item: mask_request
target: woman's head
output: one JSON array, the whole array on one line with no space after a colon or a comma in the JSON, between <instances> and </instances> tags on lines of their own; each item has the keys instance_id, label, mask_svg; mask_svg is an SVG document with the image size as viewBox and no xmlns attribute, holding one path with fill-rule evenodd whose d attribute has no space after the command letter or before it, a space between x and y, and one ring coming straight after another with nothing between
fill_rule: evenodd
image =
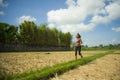
<instances>
[{"instance_id":1,"label":"woman's head","mask_svg":"<svg viewBox=\"0 0 120 80\"><path fill-rule=\"evenodd\" d=\"M78 33L77 32L76 38L81 38L81 35Z\"/></svg>"}]
</instances>

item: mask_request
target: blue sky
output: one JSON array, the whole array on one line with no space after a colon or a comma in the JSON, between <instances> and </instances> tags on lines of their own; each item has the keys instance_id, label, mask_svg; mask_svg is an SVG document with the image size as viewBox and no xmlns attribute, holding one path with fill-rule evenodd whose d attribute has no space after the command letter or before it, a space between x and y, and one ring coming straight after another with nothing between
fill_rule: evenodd
<instances>
[{"instance_id":1,"label":"blue sky","mask_svg":"<svg viewBox=\"0 0 120 80\"><path fill-rule=\"evenodd\" d=\"M103 44L105 45L110 44L120 44L120 13L120 0L0 0L0 22L3 22L18 26L19 24L25 20L33 21L38 25L42 24L43 23L47 23L49 28L54 28L54 27L64 32L70 32L73 36L73 41L75 41L75 34L79 32L81 34L83 42L84 45L93 46Z\"/></svg>"},{"instance_id":2,"label":"blue sky","mask_svg":"<svg viewBox=\"0 0 120 80\"><path fill-rule=\"evenodd\" d=\"M56 4L56 0L50 0L52 1L46 0L48 1L44 0L34 0L36 1L32 0L2 0L4 5L5 3L9 6L3 7L2 6L1 10L4 11L4 15L1 15L0 17L0 21L2 22L6 22L12 24L18 25L17 18L21 17L22 16L29 16L34 17L38 20L36 20L37 24L44 23L48 22L47 21L47 12L53 9L58 9L62 7L65 7L66 5L64 2L64 0L58 0L58 3L60 4Z\"/></svg>"}]
</instances>

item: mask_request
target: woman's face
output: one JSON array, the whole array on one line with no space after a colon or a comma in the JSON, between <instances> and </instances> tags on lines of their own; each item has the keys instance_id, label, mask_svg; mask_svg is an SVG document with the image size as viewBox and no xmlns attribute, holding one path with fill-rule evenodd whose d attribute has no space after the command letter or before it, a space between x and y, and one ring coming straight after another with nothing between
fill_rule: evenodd
<instances>
[{"instance_id":1,"label":"woman's face","mask_svg":"<svg viewBox=\"0 0 120 80\"><path fill-rule=\"evenodd\" d=\"M80 34L78 33L77 32L76 38L81 38Z\"/></svg>"},{"instance_id":2,"label":"woman's face","mask_svg":"<svg viewBox=\"0 0 120 80\"><path fill-rule=\"evenodd\" d=\"M79 38L79 34L78 35L77 33L76 38Z\"/></svg>"}]
</instances>

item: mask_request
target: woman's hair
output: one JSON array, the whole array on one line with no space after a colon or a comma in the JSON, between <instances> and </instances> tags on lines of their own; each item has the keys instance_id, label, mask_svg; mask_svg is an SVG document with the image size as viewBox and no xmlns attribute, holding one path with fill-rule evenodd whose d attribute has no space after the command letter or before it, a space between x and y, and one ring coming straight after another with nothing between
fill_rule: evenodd
<instances>
[{"instance_id":1,"label":"woman's hair","mask_svg":"<svg viewBox=\"0 0 120 80\"><path fill-rule=\"evenodd\" d=\"M81 38L81 35L78 33L77 32L76 38Z\"/></svg>"}]
</instances>

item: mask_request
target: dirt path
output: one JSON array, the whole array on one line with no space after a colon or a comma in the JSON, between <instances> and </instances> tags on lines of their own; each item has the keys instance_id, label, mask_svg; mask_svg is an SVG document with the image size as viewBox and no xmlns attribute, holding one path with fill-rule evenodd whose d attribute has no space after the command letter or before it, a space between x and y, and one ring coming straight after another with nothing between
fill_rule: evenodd
<instances>
[{"instance_id":1,"label":"dirt path","mask_svg":"<svg viewBox=\"0 0 120 80\"><path fill-rule=\"evenodd\" d=\"M120 80L120 54L111 54L106 56L91 62L92 63L86 64L88 65L81 66L73 70L70 70L70 71L63 74L64 75L58 76L56 74L56 77L50 80Z\"/></svg>"}]
</instances>

